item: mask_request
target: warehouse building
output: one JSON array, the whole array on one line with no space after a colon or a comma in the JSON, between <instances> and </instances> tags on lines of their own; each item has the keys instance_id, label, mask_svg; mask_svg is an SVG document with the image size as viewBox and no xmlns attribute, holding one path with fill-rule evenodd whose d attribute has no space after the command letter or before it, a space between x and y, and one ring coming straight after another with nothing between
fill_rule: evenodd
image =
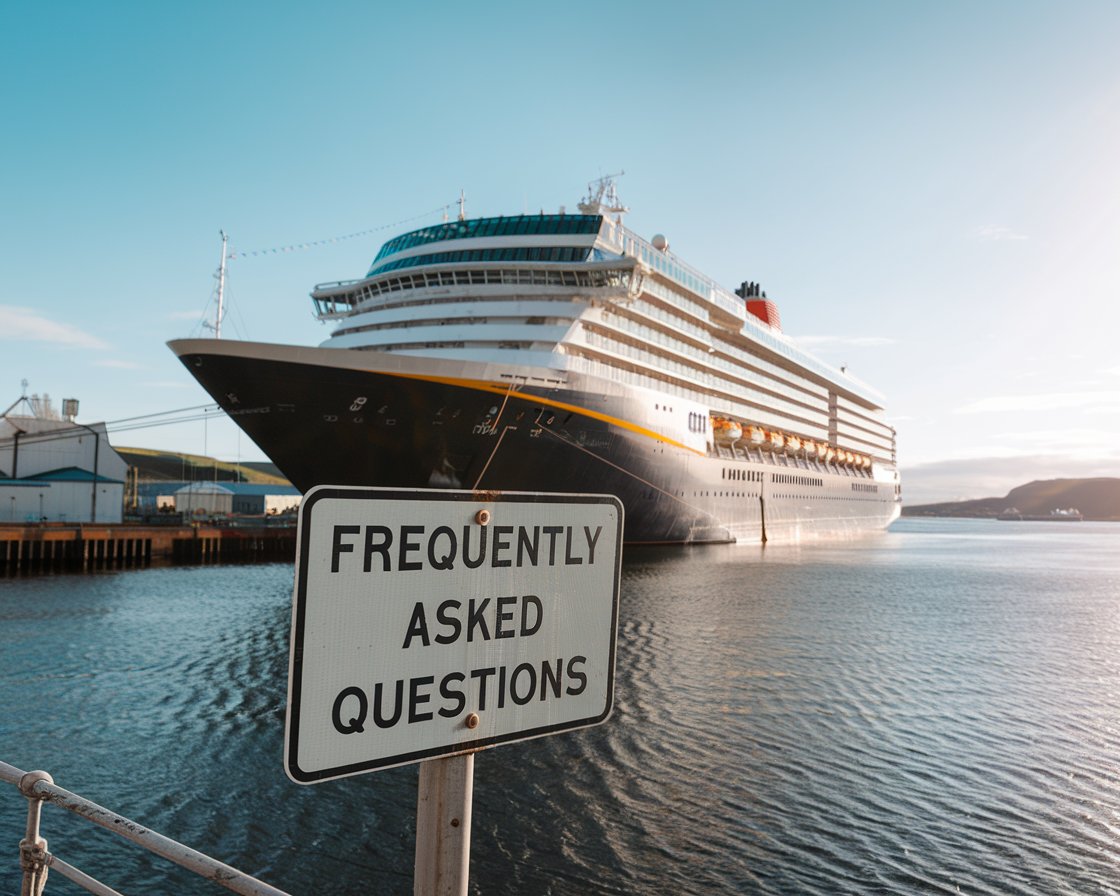
<instances>
[{"instance_id":1,"label":"warehouse building","mask_svg":"<svg viewBox=\"0 0 1120 896\"><path fill-rule=\"evenodd\" d=\"M90 522L116 524L121 522L128 465L110 445L104 422L88 425L76 423L77 401L66 399L62 415L55 413L48 396L23 396L0 416L0 522L11 523L41 522Z\"/></svg>"}]
</instances>

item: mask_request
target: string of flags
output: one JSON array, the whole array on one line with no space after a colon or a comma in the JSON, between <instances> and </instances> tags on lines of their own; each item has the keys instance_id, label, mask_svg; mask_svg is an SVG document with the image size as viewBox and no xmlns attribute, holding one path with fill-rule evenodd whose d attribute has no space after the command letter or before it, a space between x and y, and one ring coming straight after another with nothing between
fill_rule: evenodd
<instances>
[{"instance_id":1,"label":"string of flags","mask_svg":"<svg viewBox=\"0 0 1120 896\"><path fill-rule=\"evenodd\" d=\"M280 254L306 250L325 245L332 244L368 235L423 219L442 212L446 215L455 203L449 203L415 216L355 233L319 240L279 247L246 251L231 251L228 256L229 260L240 258Z\"/></svg>"}]
</instances>

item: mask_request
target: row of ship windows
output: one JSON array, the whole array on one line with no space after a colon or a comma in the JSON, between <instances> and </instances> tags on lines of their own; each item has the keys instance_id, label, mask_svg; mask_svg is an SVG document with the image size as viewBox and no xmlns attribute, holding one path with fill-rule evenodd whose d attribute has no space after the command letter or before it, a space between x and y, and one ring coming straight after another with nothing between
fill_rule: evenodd
<instances>
[{"instance_id":1,"label":"row of ship windows","mask_svg":"<svg viewBox=\"0 0 1120 896\"><path fill-rule=\"evenodd\" d=\"M725 467L722 471L724 479L740 481L763 482L763 475L762 471L746 470Z\"/></svg>"},{"instance_id":2,"label":"row of ship windows","mask_svg":"<svg viewBox=\"0 0 1120 896\"><path fill-rule=\"evenodd\" d=\"M667 310L639 299L630 306L634 311L657 320L691 336L702 342L717 345L719 351L732 356L752 370L772 377L788 387L805 393L813 399L822 401L827 399L827 390L789 370L764 360L757 355L746 352L717 337L712 333ZM712 355L710 363L732 371L739 369L732 361ZM655 294L657 290L646 290Z\"/></svg>"},{"instance_id":3,"label":"row of ship windows","mask_svg":"<svg viewBox=\"0 0 1120 896\"><path fill-rule=\"evenodd\" d=\"M681 497L704 498L711 497L720 498L733 497L756 498L761 496L759 492L711 491L694 491L689 495L682 491L677 494ZM844 502L859 501L878 501L878 498L862 498L857 496L837 495L813 495L811 499L815 502L826 501L840 501ZM775 493L769 496L769 499L798 500L806 498L805 494L794 493Z\"/></svg>"},{"instance_id":4,"label":"row of ship windows","mask_svg":"<svg viewBox=\"0 0 1120 896\"><path fill-rule=\"evenodd\" d=\"M735 379L722 378L722 382L734 386L746 388L743 367L670 336L661 331L630 320L628 326L620 328L641 338L644 343L659 345L675 353L684 355L695 361L694 365L682 364L672 359L665 359L664 363L669 366L676 364L688 371L696 371L688 375L714 386L718 385L718 376L709 371L714 368ZM795 385L783 378L772 382L769 376L762 382L756 381L752 385L779 401L786 401L778 398L784 388ZM819 396L804 395L805 400L818 397L818 405L814 407L805 401L794 400L784 405L800 414L814 414L821 415L827 413ZM603 315L604 323L609 323L612 315L607 313Z\"/></svg>"},{"instance_id":5,"label":"row of ship windows","mask_svg":"<svg viewBox=\"0 0 1120 896\"><path fill-rule=\"evenodd\" d=\"M824 480L817 477L771 473L771 482L775 484L786 484L809 487L824 487ZM731 480L760 482L764 481L762 471L744 470L724 467L722 473L724 479ZM851 488L853 492L879 493L878 485L869 483L851 483Z\"/></svg>"},{"instance_id":6,"label":"row of ship windows","mask_svg":"<svg viewBox=\"0 0 1120 896\"><path fill-rule=\"evenodd\" d=\"M714 390L720 390L729 395L741 396L753 391L741 382L729 381L712 372L698 369L693 365L662 356L585 328L587 344L639 361L651 367L694 380ZM827 416L823 410L815 412L766 394L752 396L757 400L754 406L781 415L786 424L797 430L804 430L806 435L822 440L827 438Z\"/></svg>"},{"instance_id":7,"label":"row of ship windows","mask_svg":"<svg viewBox=\"0 0 1120 896\"><path fill-rule=\"evenodd\" d=\"M799 476L787 474L772 474L772 479L773 483L823 487L824 483L822 479L814 477Z\"/></svg>"},{"instance_id":8,"label":"row of ship windows","mask_svg":"<svg viewBox=\"0 0 1120 896\"><path fill-rule=\"evenodd\" d=\"M382 246L374 262L389 255L419 245L457 239L517 235L558 234L598 234L602 217L595 215L578 215L552 214L490 217L450 222L423 228L397 237Z\"/></svg>"},{"instance_id":9,"label":"row of ship windows","mask_svg":"<svg viewBox=\"0 0 1120 896\"><path fill-rule=\"evenodd\" d=\"M586 261L589 249L585 247L557 246L518 246L487 249L454 250L409 257L373 265L367 276L404 268L446 263L510 261L557 262L581 262Z\"/></svg>"},{"instance_id":10,"label":"row of ship windows","mask_svg":"<svg viewBox=\"0 0 1120 896\"><path fill-rule=\"evenodd\" d=\"M665 376L654 377L640 371L623 368L619 364L583 354L577 346L568 346L569 368L618 382L652 389L709 405L713 397L713 393L686 386L676 379ZM793 430L804 429L807 422L799 418L791 418L769 407L749 406L727 398L731 405L731 412L745 419L757 417L760 409L768 413L769 425L786 427ZM819 435L812 436L824 441L829 437L823 428Z\"/></svg>"},{"instance_id":11,"label":"row of ship windows","mask_svg":"<svg viewBox=\"0 0 1120 896\"><path fill-rule=\"evenodd\" d=\"M710 293L713 285L702 277L695 274L684 267L671 256L637 240L631 240L628 246L631 253L636 254L648 265L663 275L672 279L689 289L699 294Z\"/></svg>"},{"instance_id":12,"label":"row of ship windows","mask_svg":"<svg viewBox=\"0 0 1120 896\"><path fill-rule=\"evenodd\" d=\"M406 290L488 284L597 288L629 286L630 270L581 270L567 271L524 269L492 270L422 272L368 283L342 296L316 296L315 301L319 314L334 313L379 295ZM463 297L456 296L444 299L425 299L387 304L382 307L401 307L441 303L460 303ZM522 296L498 297L487 300L522 300Z\"/></svg>"},{"instance_id":13,"label":"row of ship windows","mask_svg":"<svg viewBox=\"0 0 1120 896\"><path fill-rule=\"evenodd\" d=\"M842 495L812 495L812 501L837 501L848 502L857 501L878 502L882 500L876 497L865 497ZM801 499L807 497L806 495L795 493L772 494L770 497L774 499Z\"/></svg>"},{"instance_id":14,"label":"row of ship windows","mask_svg":"<svg viewBox=\"0 0 1120 896\"><path fill-rule=\"evenodd\" d=\"M837 372L778 336L774 335L766 326L749 315L745 313L750 338L781 357L785 358L819 375L827 382L837 382ZM690 296L663 284L646 282L643 289L680 307L687 312L707 318L707 312ZM874 407L878 407L874 400L864 394L863 388L851 382L844 382L844 388L864 398ZM719 298L718 288L711 294Z\"/></svg>"},{"instance_id":15,"label":"row of ship windows","mask_svg":"<svg viewBox=\"0 0 1120 896\"><path fill-rule=\"evenodd\" d=\"M777 382L779 388L800 390L807 402L812 400L823 401L828 397L827 391L809 384L796 374L760 359L719 340L719 350L740 359L742 366L715 354L707 354L662 332L638 324L628 315L619 314L631 321L631 327L641 333L647 340L699 359L706 366L716 367L733 375L742 376L743 367ZM886 424L869 416L867 412L841 399L836 402L840 421L857 429L867 436L883 439L888 437ZM708 334L679 317L640 300L629 306L634 310L648 317L652 317L703 340ZM871 444L878 444L860 435L857 440ZM609 314L604 314L604 322L609 321ZM806 409L812 409L812 404L806 404Z\"/></svg>"},{"instance_id":16,"label":"row of ship windows","mask_svg":"<svg viewBox=\"0 0 1120 896\"><path fill-rule=\"evenodd\" d=\"M463 339L449 339L445 342L431 343L393 343L389 345L359 345L353 346L363 352L413 352L421 348L466 348L467 346ZM472 339L469 347L486 349L491 348L514 349L533 348L533 342L515 342L511 339L506 339L501 342L487 342Z\"/></svg>"},{"instance_id":17,"label":"row of ship windows","mask_svg":"<svg viewBox=\"0 0 1120 896\"><path fill-rule=\"evenodd\" d=\"M630 385L654 389L690 400L705 403L710 403L713 394L688 387L673 379L659 377L655 378L639 371L623 368L614 363L580 353L578 347L569 348L569 369ZM761 408L772 421L769 425L788 425L795 430L802 421L788 421L784 415L769 408ZM732 411L743 418L756 416L760 408L736 404ZM884 450L891 452L892 445L876 446L870 444L864 450L870 454L879 454ZM816 437L825 440L829 438L827 432ZM846 468L840 467L839 472L847 474ZM778 459L787 462L783 454ZM802 465L808 461L799 461Z\"/></svg>"},{"instance_id":18,"label":"row of ship windows","mask_svg":"<svg viewBox=\"0 0 1120 896\"><path fill-rule=\"evenodd\" d=\"M519 326L524 325L545 325L554 326L571 323L567 319L548 317L504 317L492 318L479 316L455 317L454 318L397 320L347 328L341 328L333 333L332 337L364 332L391 330L404 330L423 327L465 325L473 326L490 324Z\"/></svg>"}]
</instances>

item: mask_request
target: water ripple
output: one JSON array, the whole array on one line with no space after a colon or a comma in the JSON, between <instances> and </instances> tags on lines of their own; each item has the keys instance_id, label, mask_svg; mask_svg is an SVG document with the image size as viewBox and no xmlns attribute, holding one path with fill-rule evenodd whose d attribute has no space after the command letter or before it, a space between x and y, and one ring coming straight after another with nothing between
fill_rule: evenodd
<instances>
[{"instance_id":1,"label":"water ripple","mask_svg":"<svg viewBox=\"0 0 1120 896\"><path fill-rule=\"evenodd\" d=\"M623 580L614 714L604 726L485 751L476 760L472 892L523 894L893 894L1120 894L1120 567L1116 527L1077 527L1076 532L929 522L850 546L629 551ZM0 758L27 767L46 767L65 785L294 892L315 893L326 873L333 893L411 893L417 769L408 767L302 789L286 781L281 766L292 568L279 565L168 570L0 581ZM69 823L48 812L50 841L68 861L115 869L109 879L123 891L207 892L159 863L121 858L101 837L71 837ZM21 820L0 797L0 843L19 841Z\"/></svg>"}]
</instances>

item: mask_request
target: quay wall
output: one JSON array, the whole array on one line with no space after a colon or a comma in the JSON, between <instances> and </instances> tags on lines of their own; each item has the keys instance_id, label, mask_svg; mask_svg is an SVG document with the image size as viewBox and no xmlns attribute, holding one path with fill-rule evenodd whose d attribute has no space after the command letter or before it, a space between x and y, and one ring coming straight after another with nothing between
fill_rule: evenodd
<instances>
[{"instance_id":1,"label":"quay wall","mask_svg":"<svg viewBox=\"0 0 1120 896\"><path fill-rule=\"evenodd\" d=\"M134 525L41 523L20 525L0 524L0 575L45 572L83 572L104 569L138 568L156 564L195 564L227 562L293 561L295 556L296 530L294 526Z\"/></svg>"}]
</instances>

